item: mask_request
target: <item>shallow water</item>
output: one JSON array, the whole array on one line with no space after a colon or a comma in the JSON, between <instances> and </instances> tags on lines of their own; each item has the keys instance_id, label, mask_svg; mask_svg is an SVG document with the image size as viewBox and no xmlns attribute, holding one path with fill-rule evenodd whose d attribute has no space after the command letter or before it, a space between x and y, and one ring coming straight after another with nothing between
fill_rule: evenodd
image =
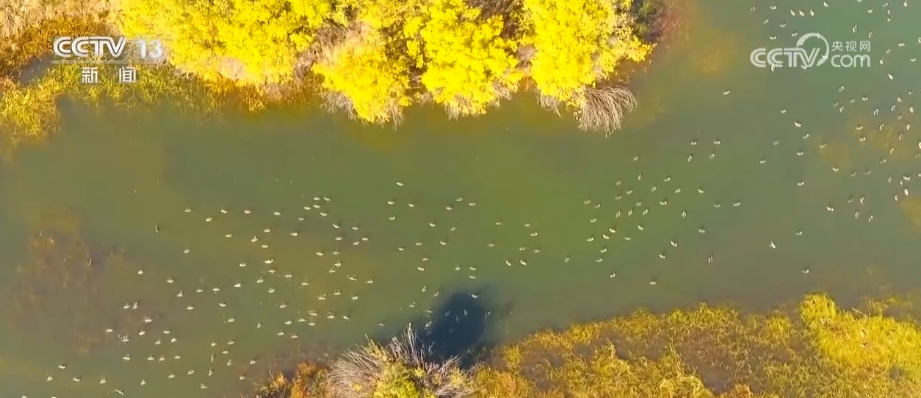
<instances>
[{"instance_id":1,"label":"shallow water","mask_svg":"<svg viewBox=\"0 0 921 398\"><path fill-rule=\"evenodd\" d=\"M624 312L641 305L663 310L703 301L768 306L820 288L847 298L887 286L897 290L919 288L919 193L914 192L921 175L918 116L911 111L921 95L921 78L916 73L921 45L914 22L921 18L921 4L896 2L816 1L752 5L723 1L686 5L687 33L632 83L641 105L619 133L607 139L575 130L572 121L541 111L528 95L480 119L449 121L433 109L412 109L400 130L368 128L316 111L279 111L201 123L167 112L139 116L112 110L66 109L64 131L48 145L24 150L0 172L0 279L9 293L25 282L15 265L28 263L26 235L44 217L64 211L79 215L81 235L91 247L122 249L130 260L118 267L103 260L94 292L79 284L49 295L58 309L82 310L102 341L81 352L63 333L77 315L49 323L60 330L38 330L5 311L0 347L0 396L100 397L117 389L132 397L238 396L270 368L272 360L323 344L342 346L362 341L364 335L387 335L406 325L464 316L442 313L445 301L480 302L489 315L488 337L508 340L538 328ZM750 65L747 54L756 47L793 46L797 34L814 31L833 41L865 40L871 30L873 66L866 69L761 70Z\"/></svg>"}]
</instances>

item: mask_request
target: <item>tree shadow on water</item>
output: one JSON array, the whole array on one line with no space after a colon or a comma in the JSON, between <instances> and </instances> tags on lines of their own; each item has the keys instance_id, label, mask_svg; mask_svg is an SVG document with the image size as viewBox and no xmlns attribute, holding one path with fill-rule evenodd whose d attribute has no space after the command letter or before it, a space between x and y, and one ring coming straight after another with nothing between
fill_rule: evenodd
<instances>
[{"instance_id":1,"label":"tree shadow on water","mask_svg":"<svg viewBox=\"0 0 921 398\"><path fill-rule=\"evenodd\" d=\"M479 362L494 345L495 341L490 339L489 330L500 321L503 315L509 312L510 304L497 304L489 289L483 288L474 291L461 291L452 293L433 309L430 319L422 318L413 322L414 325L429 325L414 329L415 336L423 345L431 347L432 360L443 361L452 357L459 358L463 367L470 367Z\"/></svg>"}]
</instances>

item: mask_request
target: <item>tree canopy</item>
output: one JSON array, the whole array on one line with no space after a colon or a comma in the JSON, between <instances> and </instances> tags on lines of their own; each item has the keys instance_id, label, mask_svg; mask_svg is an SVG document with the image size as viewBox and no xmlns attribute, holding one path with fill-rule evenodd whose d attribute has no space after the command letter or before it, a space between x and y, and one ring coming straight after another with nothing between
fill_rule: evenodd
<instances>
[{"instance_id":1,"label":"tree canopy","mask_svg":"<svg viewBox=\"0 0 921 398\"><path fill-rule=\"evenodd\" d=\"M313 44L317 30L332 16L333 4L330 0L262 0L258 1L240 0L121 0L120 7L119 29L126 35L152 37L163 41L171 64L206 79L227 78L246 84L256 85L291 81L300 54L304 52Z\"/></svg>"},{"instance_id":2,"label":"tree canopy","mask_svg":"<svg viewBox=\"0 0 921 398\"><path fill-rule=\"evenodd\" d=\"M543 104L575 111L583 128L617 129L624 114L636 105L628 89L602 84L624 60L644 61L654 46L641 40L630 0L316 0L113 0L112 29L125 36L161 41L166 62L180 73L212 83L230 83L263 94L285 93L277 88L316 86L329 108L343 110L358 120L373 124L399 122L406 106L431 101L443 107L451 117L481 115L524 87L535 87Z\"/></svg>"}]
</instances>

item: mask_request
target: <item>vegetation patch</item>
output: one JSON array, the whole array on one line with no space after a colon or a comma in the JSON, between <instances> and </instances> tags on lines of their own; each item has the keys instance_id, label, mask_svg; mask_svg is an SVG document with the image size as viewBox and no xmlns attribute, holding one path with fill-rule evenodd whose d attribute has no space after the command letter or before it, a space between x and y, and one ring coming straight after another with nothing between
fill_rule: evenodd
<instances>
[{"instance_id":1,"label":"vegetation patch","mask_svg":"<svg viewBox=\"0 0 921 398\"><path fill-rule=\"evenodd\" d=\"M643 311L605 321L574 326L564 331L542 331L492 352L491 359L464 371L451 361L439 362L413 347L411 333L386 346L373 343L343 355L326 373L314 372L313 385L324 387L311 390L308 396L287 389L289 395L257 395L262 398L304 397L349 398L355 397L450 398L465 396L483 398L643 397L647 398L841 398L845 397L880 398L916 397L921 395L921 325L900 308L898 300L868 301L861 308L841 309L827 296L818 294L805 297L798 307L766 313L743 313L728 307L705 306L661 315Z\"/></svg>"},{"instance_id":2,"label":"vegetation patch","mask_svg":"<svg viewBox=\"0 0 921 398\"><path fill-rule=\"evenodd\" d=\"M0 39L9 44L0 46L0 92L5 100L0 103L0 117L6 133L17 140L42 137L53 131L55 99L66 93L80 100L99 100L87 91L108 95L124 89L132 93L113 98L117 103L127 97L155 98L159 95L174 95L180 87L199 84L225 94L228 86L244 91L251 108L309 93L321 95L328 109L342 110L359 121L374 124L401 122L404 108L418 103L433 102L442 106L451 117L480 116L524 87L534 88L545 108L574 112L582 129L611 132L619 128L624 117L637 103L616 72L621 65L646 61L653 49L661 0L551 0L413 0L397 2L378 0L189 0L105 0L82 6L70 1L42 0L31 2L0 0ZM83 88L70 66L51 66L45 77L25 82L18 73L48 55L55 36L108 35L158 39L164 47L169 73L152 72L139 77L147 86ZM41 104L32 108L23 105L34 100Z\"/></svg>"},{"instance_id":3,"label":"vegetation patch","mask_svg":"<svg viewBox=\"0 0 921 398\"><path fill-rule=\"evenodd\" d=\"M44 214L30 235L28 242L29 255L26 260L17 265L15 283L0 291L0 302L8 321L4 324L12 333L46 344L59 344L81 354L88 352L103 342L104 338L100 331L110 327L119 333L131 334L142 328L144 322L140 312L111 309L106 305L117 292L127 291L146 293L150 288L136 282L135 276L141 267L118 250L90 245L83 239L78 218L71 212Z\"/></svg>"}]
</instances>

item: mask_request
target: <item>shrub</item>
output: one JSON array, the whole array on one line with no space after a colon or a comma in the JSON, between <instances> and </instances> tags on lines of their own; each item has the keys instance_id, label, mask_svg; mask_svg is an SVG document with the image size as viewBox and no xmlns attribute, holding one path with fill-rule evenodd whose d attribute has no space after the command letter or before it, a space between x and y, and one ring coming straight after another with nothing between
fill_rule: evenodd
<instances>
[{"instance_id":1,"label":"shrub","mask_svg":"<svg viewBox=\"0 0 921 398\"><path fill-rule=\"evenodd\" d=\"M630 91L623 87L609 87L601 89L589 88L585 89L576 115L580 128L587 130L596 130L608 133L620 129L624 115L637 107L636 99Z\"/></svg>"},{"instance_id":2,"label":"shrub","mask_svg":"<svg viewBox=\"0 0 921 398\"><path fill-rule=\"evenodd\" d=\"M421 342L409 326L404 335L392 338L388 344L382 345L372 342L360 348L346 353L332 365L329 374L330 390L336 398L461 398L471 396L475 390L470 372L461 368L458 358L452 358L442 361L433 360L431 347L420 346Z\"/></svg>"}]
</instances>

